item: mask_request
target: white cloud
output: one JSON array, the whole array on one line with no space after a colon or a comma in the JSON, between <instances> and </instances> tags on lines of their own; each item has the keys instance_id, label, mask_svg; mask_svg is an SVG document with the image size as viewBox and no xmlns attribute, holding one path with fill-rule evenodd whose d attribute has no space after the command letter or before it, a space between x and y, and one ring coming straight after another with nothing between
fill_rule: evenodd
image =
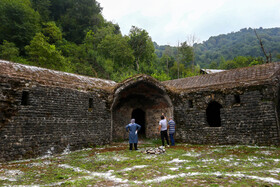
<instances>
[{"instance_id":1,"label":"white cloud","mask_svg":"<svg viewBox=\"0 0 280 187\"><path fill-rule=\"evenodd\" d=\"M185 41L188 34L194 34L201 40L206 40L211 36L240 30L241 28L248 27L279 27L280 13L280 1L278 0L221 0L168 0L143 0L139 1L133 0L99 0L103 9L103 14L106 19L119 24L123 34L127 35L132 25L145 29L149 34L153 40L162 45L166 44L175 45L179 41Z\"/></svg>"}]
</instances>

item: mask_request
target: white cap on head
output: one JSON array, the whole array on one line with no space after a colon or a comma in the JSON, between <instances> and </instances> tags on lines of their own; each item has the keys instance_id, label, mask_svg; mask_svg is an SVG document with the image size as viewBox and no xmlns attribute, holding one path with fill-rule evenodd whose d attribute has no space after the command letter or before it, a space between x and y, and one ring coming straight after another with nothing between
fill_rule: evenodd
<instances>
[{"instance_id":1,"label":"white cap on head","mask_svg":"<svg viewBox=\"0 0 280 187\"><path fill-rule=\"evenodd\" d=\"M131 123L135 123L135 119L131 119Z\"/></svg>"}]
</instances>

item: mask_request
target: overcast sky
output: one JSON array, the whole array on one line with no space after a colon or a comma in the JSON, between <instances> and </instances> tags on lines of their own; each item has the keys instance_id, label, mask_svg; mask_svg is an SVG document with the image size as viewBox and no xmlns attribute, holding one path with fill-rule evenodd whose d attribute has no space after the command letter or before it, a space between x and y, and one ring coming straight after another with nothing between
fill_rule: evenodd
<instances>
[{"instance_id":1,"label":"overcast sky","mask_svg":"<svg viewBox=\"0 0 280 187\"><path fill-rule=\"evenodd\" d=\"M128 35L132 25L146 30L152 38L152 40L156 42L160 45L177 45L178 42L182 42L187 40L187 36L194 35L198 38L200 42L207 40L211 36L216 36L220 34L225 34L238 31L242 28L257 28L261 27L265 28L280 27L280 0L97 0L103 8L102 15L109 21L119 24L123 35Z\"/></svg>"}]
</instances>

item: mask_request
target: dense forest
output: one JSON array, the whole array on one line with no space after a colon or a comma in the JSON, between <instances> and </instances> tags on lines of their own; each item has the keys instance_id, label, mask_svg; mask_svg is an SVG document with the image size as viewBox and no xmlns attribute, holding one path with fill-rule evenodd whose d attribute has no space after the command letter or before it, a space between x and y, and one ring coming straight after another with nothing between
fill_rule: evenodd
<instances>
[{"instance_id":1,"label":"dense forest","mask_svg":"<svg viewBox=\"0 0 280 187\"><path fill-rule=\"evenodd\" d=\"M261 48L259 38L263 44L264 49L268 56L271 54L271 61L275 62L280 60L280 28L275 28L265 29L261 28L257 29L248 28L244 28L237 32L233 32L228 34L224 34L217 36L211 36L208 40L201 43L195 43L192 45L194 52L195 57L194 58L195 64L202 68L219 69L230 69L252 65L261 64L266 62L266 58ZM155 47L157 56L161 57L166 49L170 47L170 51L173 51L173 56L176 56L176 47L166 46L168 45L160 46L155 43Z\"/></svg>"},{"instance_id":2,"label":"dense forest","mask_svg":"<svg viewBox=\"0 0 280 187\"><path fill-rule=\"evenodd\" d=\"M244 28L238 32L234 32L213 37L211 37L206 41L201 44L194 44L195 52L195 58L197 63L203 67L216 68L226 61L230 61L239 56L248 57L255 57L255 61L260 61L265 58L264 54L260 46L256 33L261 40L265 49L266 53L271 54L272 61L276 61L279 60L280 48L280 28L263 29L263 28L256 29L248 28Z\"/></svg>"},{"instance_id":3,"label":"dense forest","mask_svg":"<svg viewBox=\"0 0 280 187\"><path fill-rule=\"evenodd\" d=\"M144 73L152 76L160 80L166 80L198 75L200 67L228 69L264 63L264 58L256 37L252 33L252 29L244 29L237 33L213 37L201 44L194 44L186 40L175 47L169 46L159 46L153 41L146 30L132 25L128 36L121 33L119 25L106 20L102 15L102 8L98 2L94 0L1 0L0 5L0 59L62 71L95 77L110 79L118 82L136 74ZM277 58L280 43L279 29L258 29L257 31L263 41L266 50L271 53L274 62Z\"/></svg>"}]
</instances>

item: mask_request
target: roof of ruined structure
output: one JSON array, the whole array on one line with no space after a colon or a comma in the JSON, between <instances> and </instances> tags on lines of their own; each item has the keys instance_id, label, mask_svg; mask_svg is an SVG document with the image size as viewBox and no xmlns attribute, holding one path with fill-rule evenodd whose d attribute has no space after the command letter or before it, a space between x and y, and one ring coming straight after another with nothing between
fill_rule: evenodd
<instances>
[{"instance_id":1,"label":"roof of ruined structure","mask_svg":"<svg viewBox=\"0 0 280 187\"><path fill-rule=\"evenodd\" d=\"M0 60L0 76L7 76L12 78L23 79L37 82L43 85L62 87L76 89L83 91L84 90L101 89L108 90L116 85L117 83L113 81L100 79L98 78L94 78L63 72L42 68L34 66L25 65L11 62L2 60Z\"/></svg>"},{"instance_id":2,"label":"roof of ruined structure","mask_svg":"<svg viewBox=\"0 0 280 187\"><path fill-rule=\"evenodd\" d=\"M113 81L95 78L68 73L32 66L20 64L2 60L0 60L0 75L17 79L23 79L38 82L39 84L53 86L77 89L82 91L86 91L94 89L101 89L111 91L119 92L123 89L140 81L150 82L164 89L161 85L163 85L175 91L185 90L186 91L195 91L211 89L213 90L218 89L224 89L238 87L243 87L253 85L258 85L268 83L272 81L276 74L278 75L280 70L280 63L272 63L237 69L230 70L212 74L207 74L198 76L172 80L168 81L160 82L149 76L145 75L137 75L126 80L118 84Z\"/></svg>"},{"instance_id":3,"label":"roof of ruined structure","mask_svg":"<svg viewBox=\"0 0 280 187\"><path fill-rule=\"evenodd\" d=\"M160 88L164 90L164 88L160 82L154 78L148 75L142 74L138 74L123 81L116 86L115 86L114 90L115 88L115 93L119 93L122 90L130 86L138 83L141 82L149 83L155 85Z\"/></svg>"},{"instance_id":4,"label":"roof of ruined structure","mask_svg":"<svg viewBox=\"0 0 280 187\"><path fill-rule=\"evenodd\" d=\"M196 90L194 91L209 89L224 89L236 87L243 87L252 85L259 85L271 82L277 73L279 74L280 67L280 63L278 62L276 63L271 63L249 67L235 69L221 72L212 74L208 74L192 77L191 77L161 82L166 86L175 90L182 90L189 91Z\"/></svg>"},{"instance_id":5,"label":"roof of ruined structure","mask_svg":"<svg viewBox=\"0 0 280 187\"><path fill-rule=\"evenodd\" d=\"M210 74L222 72L227 70L213 69L202 69L200 71L205 73L203 74Z\"/></svg>"}]
</instances>

